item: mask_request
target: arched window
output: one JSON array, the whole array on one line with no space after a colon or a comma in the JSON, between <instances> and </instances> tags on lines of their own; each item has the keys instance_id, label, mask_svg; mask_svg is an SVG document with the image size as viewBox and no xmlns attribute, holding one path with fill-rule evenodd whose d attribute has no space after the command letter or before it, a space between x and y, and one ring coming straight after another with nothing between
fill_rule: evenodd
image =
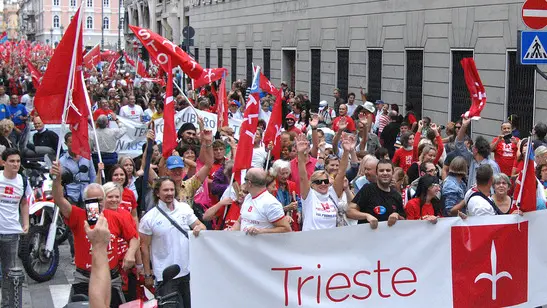
<instances>
[{"instance_id":1,"label":"arched window","mask_svg":"<svg viewBox=\"0 0 547 308\"><path fill-rule=\"evenodd\" d=\"M93 27L93 18L90 16L88 16L86 20L86 29L92 29Z\"/></svg>"},{"instance_id":2,"label":"arched window","mask_svg":"<svg viewBox=\"0 0 547 308\"><path fill-rule=\"evenodd\" d=\"M109 4L110 0L103 0L103 6L105 7L109 7Z\"/></svg>"},{"instance_id":3,"label":"arched window","mask_svg":"<svg viewBox=\"0 0 547 308\"><path fill-rule=\"evenodd\" d=\"M93 7L93 0L87 0L86 3L87 3L87 7Z\"/></svg>"},{"instance_id":4,"label":"arched window","mask_svg":"<svg viewBox=\"0 0 547 308\"><path fill-rule=\"evenodd\" d=\"M59 6L60 2L60 0L54 0L53 2L54 6Z\"/></svg>"},{"instance_id":5,"label":"arched window","mask_svg":"<svg viewBox=\"0 0 547 308\"><path fill-rule=\"evenodd\" d=\"M109 19L108 17L104 17L103 20L103 29L108 30L109 28Z\"/></svg>"},{"instance_id":6,"label":"arched window","mask_svg":"<svg viewBox=\"0 0 547 308\"><path fill-rule=\"evenodd\" d=\"M76 0L70 0L70 5L71 7L75 7L76 5Z\"/></svg>"},{"instance_id":7,"label":"arched window","mask_svg":"<svg viewBox=\"0 0 547 308\"><path fill-rule=\"evenodd\" d=\"M60 23L60 19L58 15L54 15L53 20L53 27L55 28L59 28Z\"/></svg>"}]
</instances>

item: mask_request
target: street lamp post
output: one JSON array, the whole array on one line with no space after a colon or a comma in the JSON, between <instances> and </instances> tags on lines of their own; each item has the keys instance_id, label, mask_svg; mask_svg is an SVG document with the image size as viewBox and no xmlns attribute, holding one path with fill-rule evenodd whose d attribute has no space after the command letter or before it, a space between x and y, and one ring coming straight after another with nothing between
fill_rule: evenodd
<instances>
[{"instance_id":1,"label":"street lamp post","mask_svg":"<svg viewBox=\"0 0 547 308\"><path fill-rule=\"evenodd\" d=\"M118 51L121 50L121 32L123 20L121 13L121 9L122 5L121 6L122 0L118 0L119 5L118 12L119 17L118 24Z\"/></svg>"},{"instance_id":2,"label":"street lamp post","mask_svg":"<svg viewBox=\"0 0 547 308\"><path fill-rule=\"evenodd\" d=\"M52 28L50 28L50 39L53 46L53 33L54 29Z\"/></svg>"},{"instance_id":3,"label":"street lamp post","mask_svg":"<svg viewBox=\"0 0 547 308\"><path fill-rule=\"evenodd\" d=\"M104 0L100 0L101 2L101 51L104 47Z\"/></svg>"},{"instance_id":4,"label":"street lamp post","mask_svg":"<svg viewBox=\"0 0 547 308\"><path fill-rule=\"evenodd\" d=\"M64 27L62 24L60 27L61 35L61 39L64 34Z\"/></svg>"}]
</instances>

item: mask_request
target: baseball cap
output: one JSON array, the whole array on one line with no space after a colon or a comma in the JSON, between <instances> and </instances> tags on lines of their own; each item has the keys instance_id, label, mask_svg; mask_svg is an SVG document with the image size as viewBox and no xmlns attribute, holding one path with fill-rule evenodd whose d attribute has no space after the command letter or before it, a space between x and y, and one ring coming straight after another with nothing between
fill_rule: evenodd
<instances>
[{"instance_id":1,"label":"baseball cap","mask_svg":"<svg viewBox=\"0 0 547 308\"><path fill-rule=\"evenodd\" d=\"M166 164L168 169L171 170L177 168L184 168L184 163L182 157L178 156L170 156L167 160Z\"/></svg>"},{"instance_id":2,"label":"baseball cap","mask_svg":"<svg viewBox=\"0 0 547 308\"><path fill-rule=\"evenodd\" d=\"M294 114L290 113L286 116L286 119L293 119L291 120L296 121L296 118Z\"/></svg>"},{"instance_id":3,"label":"baseball cap","mask_svg":"<svg viewBox=\"0 0 547 308\"><path fill-rule=\"evenodd\" d=\"M384 104L383 100L376 100L375 103L376 105L380 104Z\"/></svg>"},{"instance_id":4,"label":"baseball cap","mask_svg":"<svg viewBox=\"0 0 547 308\"><path fill-rule=\"evenodd\" d=\"M238 100L231 100L233 101L229 104L232 105L236 105L238 107L242 106L241 105Z\"/></svg>"},{"instance_id":5,"label":"baseball cap","mask_svg":"<svg viewBox=\"0 0 547 308\"><path fill-rule=\"evenodd\" d=\"M326 107L328 106L328 102L324 100L320 102L319 105L319 109L322 110Z\"/></svg>"}]
</instances>

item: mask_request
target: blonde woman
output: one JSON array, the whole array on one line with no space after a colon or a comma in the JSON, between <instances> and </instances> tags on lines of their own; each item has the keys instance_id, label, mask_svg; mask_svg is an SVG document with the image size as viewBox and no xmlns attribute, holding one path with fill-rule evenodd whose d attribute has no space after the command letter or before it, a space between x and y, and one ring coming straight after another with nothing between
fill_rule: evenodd
<instances>
[{"instance_id":1,"label":"blonde woman","mask_svg":"<svg viewBox=\"0 0 547 308\"><path fill-rule=\"evenodd\" d=\"M14 122L9 119L4 119L0 121L0 152L2 152L6 149L9 148L13 148L14 146L9 137L14 128Z\"/></svg>"}]
</instances>

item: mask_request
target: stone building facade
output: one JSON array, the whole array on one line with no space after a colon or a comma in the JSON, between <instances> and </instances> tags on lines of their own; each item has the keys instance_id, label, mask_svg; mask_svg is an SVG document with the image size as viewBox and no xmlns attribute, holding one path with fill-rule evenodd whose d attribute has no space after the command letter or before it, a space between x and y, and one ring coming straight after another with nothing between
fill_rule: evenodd
<instances>
[{"instance_id":1,"label":"stone building facade","mask_svg":"<svg viewBox=\"0 0 547 308\"><path fill-rule=\"evenodd\" d=\"M523 1L481 0L422 0L408 1L386 0L190 0L185 17L196 32L194 52L202 65L216 67L220 64L231 72L228 80L246 78L251 63L263 66L276 85L284 80L293 85L298 93L309 93L315 103L321 100L333 101L332 94L335 87L341 88L344 93L352 92L359 93L360 86L370 93L370 99L381 99L388 103L395 103L402 107L406 101L412 101L422 115L430 116L434 122L444 124L459 117L469 106L470 102L459 61L465 57L474 57L488 96L488 102L481 121L472 123L472 133L493 136L498 135L501 122L511 114L520 115L520 132L527 133L535 122L547 119L547 82L536 73L533 67L518 65L516 59L517 31L527 29L520 18Z\"/></svg>"}]
</instances>

